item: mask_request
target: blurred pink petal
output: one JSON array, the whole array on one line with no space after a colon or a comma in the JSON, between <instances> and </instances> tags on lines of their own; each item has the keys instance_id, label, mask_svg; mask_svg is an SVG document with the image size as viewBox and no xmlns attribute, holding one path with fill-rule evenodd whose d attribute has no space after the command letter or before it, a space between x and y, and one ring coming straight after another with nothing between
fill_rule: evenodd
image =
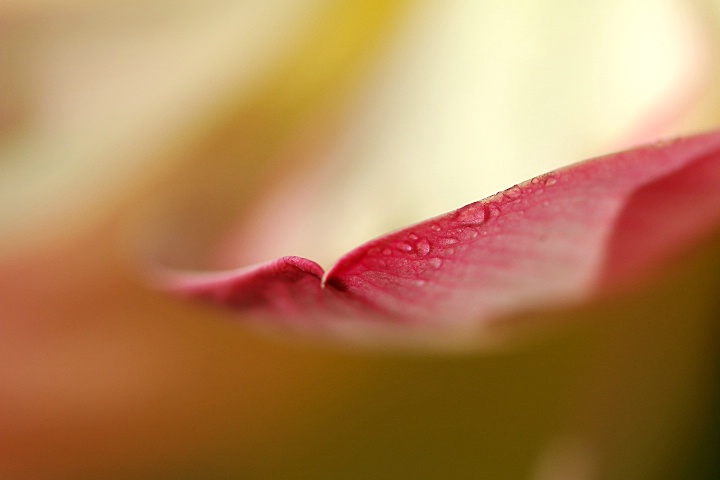
<instances>
[{"instance_id":1,"label":"blurred pink petal","mask_svg":"<svg viewBox=\"0 0 720 480\"><path fill-rule=\"evenodd\" d=\"M651 272L717 228L720 216L720 131L668 142L659 143L577 164L527 181L486 199L366 243L344 256L326 274L317 263L298 257L285 257L266 264L220 273L169 273L169 287L179 294L199 298L303 329L338 330L389 326L410 325L432 333L477 330L497 319L530 310L568 305L645 280Z\"/></svg>"}]
</instances>

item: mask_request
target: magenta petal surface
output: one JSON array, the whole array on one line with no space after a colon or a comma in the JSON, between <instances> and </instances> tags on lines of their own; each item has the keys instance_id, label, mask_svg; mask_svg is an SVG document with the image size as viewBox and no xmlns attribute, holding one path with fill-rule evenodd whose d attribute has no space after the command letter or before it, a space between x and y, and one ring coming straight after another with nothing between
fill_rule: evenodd
<instances>
[{"instance_id":1,"label":"magenta petal surface","mask_svg":"<svg viewBox=\"0 0 720 480\"><path fill-rule=\"evenodd\" d=\"M527 181L457 210L370 241L345 255L326 274L317 263L298 257L285 257L263 265L219 273L174 273L168 285L176 293L210 301L282 324L333 330L342 324L445 327L476 327L500 317L534 309L571 304L648 277L652 271L720 227L720 132L659 143L583 162Z\"/></svg>"}]
</instances>

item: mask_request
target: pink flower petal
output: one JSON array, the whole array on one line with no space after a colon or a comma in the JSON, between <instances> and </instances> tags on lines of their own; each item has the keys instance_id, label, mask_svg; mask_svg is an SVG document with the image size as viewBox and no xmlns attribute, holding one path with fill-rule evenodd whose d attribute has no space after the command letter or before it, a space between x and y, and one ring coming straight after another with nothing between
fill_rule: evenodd
<instances>
[{"instance_id":1,"label":"pink flower petal","mask_svg":"<svg viewBox=\"0 0 720 480\"><path fill-rule=\"evenodd\" d=\"M410 325L444 329L475 329L501 317L525 311L567 305L647 279L653 271L720 226L720 131L688 138L646 146L581 163L541 176L449 213L367 242L344 256L326 274L317 263L298 257L285 257L266 264L220 273L173 273L167 285L177 293L206 300L260 316L285 325L325 330L384 325L408 331Z\"/></svg>"}]
</instances>

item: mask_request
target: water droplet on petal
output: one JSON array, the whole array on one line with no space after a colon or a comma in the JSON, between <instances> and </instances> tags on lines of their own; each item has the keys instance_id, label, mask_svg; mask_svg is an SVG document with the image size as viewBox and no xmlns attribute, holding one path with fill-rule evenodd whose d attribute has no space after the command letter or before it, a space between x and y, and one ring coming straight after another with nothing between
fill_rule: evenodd
<instances>
[{"instance_id":1,"label":"water droplet on petal","mask_svg":"<svg viewBox=\"0 0 720 480\"><path fill-rule=\"evenodd\" d=\"M551 186L556 184L557 183L557 179L551 176L550 176L546 178L544 184L546 186Z\"/></svg>"},{"instance_id":2,"label":"water droplet on petal","mask_svg":"<svg viewBox=\"0 0 720 480\"><path fill-rule=\"evenodd\" d=\"M416 245L416 248L418 255L423 256L427 255L430 251L431 248L429 242L425 239L420 239Z\"/></svg>"},{"instance_id":3,"label":"water droplet on petal","mask_svg":"<svg viewBox=\"0 0 720 480\"><path fill-rule=\"evenodd\" d=\"M502 192L505 197L509 199L515 199L519 197L521 195L522 191L519 186L516 185L507 189Z\"/></svg>"},{"instance_id":4,"label":"water droplet on petal","mask_svg":"<svg viewBox=\"0 0 720 480\"><path fill-rule=\"evenodd\" d=\"M474 229L468 228L463 230L462 230L458 236L461 241L468 241L473 239L477 237L478 233Z\"/></svg>"},{"instance_id":5,"label":"water droplet on petal","mask_svg":"<svg viewBox=\"0 0 720 480\"><path fill-rule=\"evenodd\" d=\"M450 245L457 244L459 240L455 238L454 238L444 237L446 238L441 238L437 240L437 244L444 246Z\"/></svg>"},{"instance_id":6,"label":"water droplet on petal","mask_svg":"<svg viewBox=\"0 0 720 480\"><path fill-rule=\"evenodd\" d=\"M467 224L480 224L485 221L486 213L486 209L484 204L477 202L459 209L454 218L459 222Z\"/></svg>"},{"instance_id":7,"label":"water droplet on petal","mask_svg":"<svg viewBox=\"0 0 720 480\"><path fill-rule=\"evenodd\" d=\"M401 251L408 252L412 251L412 246L409 244L403 242L399 242L394 245L396 249L400 250Z\"/></svg>"},{"instance_id":8,"label":"water droplet on petal","mask_svg":"<svg viewBox=\"0 0 720 480\"><path fill-rule=\"evenodd\" d=\"M439 225L433 224L431 227L432 230L436 232L437 232L441 231L441 227Z\"/></svg>"},{"instance_id":9,"label":"water droplet on petal","mask_svg":"<svg viewBox=\"0 0 720 480\"><path fill-rule=\"evenodd\" d=\"M428 261L428 264L432 267L436 269L440 267L442 264L443 263L441 259L437 258L433 258Z\"/></svg>"},{"instance_id":10,"label":"water droplet on petal","mask_svg":"<svg viewBox=\"0 0 720 480\"><path fill-rule=\"evenodd\" d=\"M416 234L412 233L408 235L408 238L411 240L417 240L418 238L418 236Z\"/></svg>"},{"instance_id":11,"label":"water droplet on petal","mask_svg":"<svg viewBox=\"0 0 720 480\"><path fill-rule=\"evenodd\" d=\"M491 218L498 216L500 213L500 209L497 203L493 202L493 203L488 204L486 210L486 216L488 220Z\"/></svg>"}]
</instances>

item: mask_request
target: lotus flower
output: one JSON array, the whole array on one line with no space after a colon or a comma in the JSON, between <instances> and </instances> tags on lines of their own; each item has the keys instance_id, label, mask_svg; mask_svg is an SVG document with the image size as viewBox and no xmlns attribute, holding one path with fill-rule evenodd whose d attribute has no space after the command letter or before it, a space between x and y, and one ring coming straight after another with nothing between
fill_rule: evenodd
<instances>
[{"instance_id":1,"label":"lotus flower","mask_svg":"<svg viewBox=\"0 0 720 480\"><path fill-rule=\"evenodd\" d=\"M381 1L331 2L191 3L170 11L153 2L112 1L106 4L14 2L0 8L0 104L0 472L2 478L207 478L237 476L268 478L657 478L712 475L714 458L717 299L718 134L687 135L717 128L715 23L698 2L607 2L579 5L469 2L443 6ZM306 336L309 342L260 336L241 325L247 321ZM572 162L621 150L616 154L568 167ZM674 140L626 149L671 136ZM319 268L342 257L326 274Z\"/></svg>"}]
</instances>

